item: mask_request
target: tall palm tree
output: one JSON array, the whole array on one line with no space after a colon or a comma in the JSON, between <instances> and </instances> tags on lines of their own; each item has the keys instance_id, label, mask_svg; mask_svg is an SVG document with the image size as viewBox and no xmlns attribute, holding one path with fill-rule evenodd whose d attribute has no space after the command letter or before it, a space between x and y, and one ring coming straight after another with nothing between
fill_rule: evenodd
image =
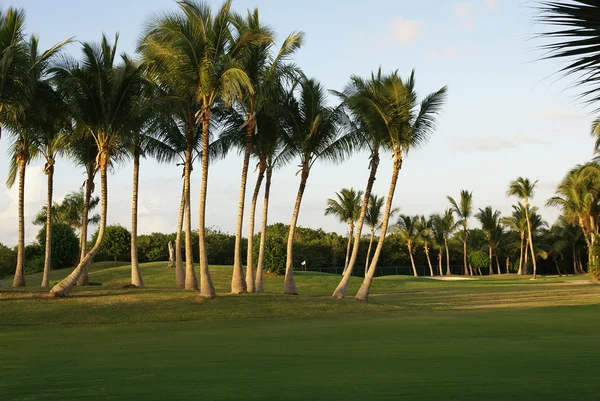
<instances>
[{"instance_id":1,"label":"tall palm tree","mask_svg":"<svg viewBox=\"0 0 600 401\"><path fill-rule=\"evenodd\" d=\"M525 208L526 218L528 229L528 240L532 257L533 267L533 279L537 279L537 267L533 242L531 229L530 210L530 200L534 195L534 190L538 181L537 180L533 182L526 178L520 177L510 183L509 188L507 192L507 196L513 196L523 200Z\"/></svg>"},{"instance_id":2,"label":"tall palm tree","mask_svg":"<svg viewBox=\"0 0 600 401\"><path fill-rule=\"evenodd\" d=\"M478 213L475 216L480 222L488 244L489 256L489 274L492 275L494 274L493 267L493 254L495 239L495 234L498 229L500 218L500 211L494 210L491 206L487 206L484 210L480 208Z\"/></svg>"},{"instance_id":3,"label":"tall palm tree","mask_svg":"<svg viewBox=\"0 0 600 401\"><path fill-rule=\"evenodd\" d=\"M432 240L433 248L438 251L438 267L439 275L442 276L443 272L442 266L444 249L445 249L446 239L445 231L443 225L443 220L442 216L436 213L431 215L428 220L431 222L431 236Z\"/></svg>"},{"instance_id":4,"label":"tall palm tree","mask_svg":"<svg viewBox=\"0 0 600 401\"><path fill-rule=\"evenodd\" d=\"M396 224L399 229L399 233L401 238L406 241L410 259L414 277L418 276L415 265L413 255L413 244L417 243L422 233L418 230L418 226L419 216L414 216L400 215Z\"/></svg>"},{"instance_id":5,"label":"tall palm tree","mask_svg":"<svg viewBox=\"0 0 600 401\"><path fill-rule=\"evenodd\" d=\"M40 154L40 149L44 147L47 164L44 170L48 175L49 179L48 195L50 200L49 205L50 210L52 203L51 198L52 188L53 158L63 142L62 139L52 144L54 140L46 136L52 131L52 137L62 132L62 125L66 125L64 116L59 109L60 98L52 99L54 93L49 81L48 71L52 60L68 41L62 42L43 52L39 51L39 40L36 36L32 36L26 45L27 52L26 77L29 87L24 105L7 123L13 137L9 150L11 157L7 184L10 188L14 184L18 171L19 179L19 231L16 272L13 281L13 287L25 286L24 269L24 195L26 166ZM48 276L50 253L49 245L46 250L44 279L42 285L47 286L49 282ZM52 156L52 166L48 165L48 156ZM48 216L47 225L51 226L51 218ZM52 150L51 154L46 151L50 150L44 145L48 145Z\"/></svg>"},{"instance_id":6,"label":"tall palm tree","mask_svg":"<svg viewBox=\"0 0 600 401\"><path fill-rule=\"evenodd\" d=\"M377 195L371 194L369 200L369 202L366 214L364 220L370 229L370 238L369 245L366 257L365 268L365 274L367 273L371 251L372 246L376 230L380 227L381 223L383 209L385 198L383 197L378 197Z\"/></svg>"},{"instance_id":7,"label":"tall palm tree","mask_svg":"<svg viewBox=\"0 0 600 401\"><path fill-rule=\"evenodd\" d=\"M77 131L83 132L94 139L98 148L97 167L100 171L101 195L101 216L97 239L92 248L69 276L54 286L50 291L56 296L67 296L70 290L76 283L85 268L99 251L103 241L106 224L108 195L107 178L108 168L111 162L123 157L124 153L123 139L135 132L139 132L144 123L138 105L138 95L144 84L143 68L126 56L122 56L121 62L117 65L116 54L118 35L112 45L104 35L100 45L82 43L83 57L82 63L66 58L63 64L53 69L57 81L69 100L71 112L73 113Z\"/></svg>"},{"instance_id":8,"label":"tall palm tree","mask_svg":"<svg viewBox=\"0 0 600 401\"><path fill-rule=\"evenodd\" d=\"M208 178L210 134L211 117L215 108L220 102L228 104L254 91L249 77L238 65L241 56L257 39L255 35L237 31L233 25L233 14L231 10L231 0L226 1L214 14L207 4L190 0L182 0L177 3L179 12L161 14L150 23L141 42L139 49L161 87L165 88L169 102L184 125L187 140L185 181L187 182L186 189L186 248L187 253L190 225L189 186L194 132L198 124L202 129L202 166L199 217L200 287L200 296L206 298L215 298L215 292L208 268L205 233L206 197ZM186 288L194 287L193 278L188 278L186 273ZM186 256L186 264L191 259Z\"/></svg>"},{"instance_id":9,"label":"tall palm tree","mask_svg":"<svg viewBox=\"0 0 600 401\"><path fill-rule=\"evenodd\" d=\"M343 223L347 223L349 228L348 233L349 233L348 238L344 269L345 274L349 259L351 246L354 233L354 225L359 216L361 204L362 191L357 191L352 188L348 189L344 187L340 192L336 192L337 199L328 199L325 211L325 215L335 215Z\"/></svg>"},{"instance_id":10,"label":"tall palm tree","mask_svg":"<svg viewBox=\"0 0 600 401\"><path fill-rule=\"evenodd\" d=\"M290 295L298 294L293 275L293 241L301 203L311 169L318 160L341 161L349 152L350 148L347 137L340 134L339 124L341 119L341 114L338 108L327 107L324 88L314 79L301 78L298 83L297 97L291 92L287 102L286 125L289 129L289 141L291 145L291 153L300 159L299 164L300 183L295 203L288 235L284 293Z\"/></svg>"},{"instance_id":11,"label":"tall palm tree","mask_svg":"<svg viewBox=\"0 0 600 401\"><path fill-rule=\"evenodd\" d=\"M2 132L2 127L7 121L15 119L18 114L22 113L28 102L31 91L31 83L28 77L29 62L27 45L24 32L25 20L25 13L23 9L9 7L5 10L0 9L0 139Z\"/></svg>"},{"instance_id":12,"label":"tall palm tree","mask_svg":"<svg viewBox=\"0 0 600 401\"><path fill-rule=\"evenodd\" d=\"M372 95L361 97L358 103L362 105L364 119L370 122L371 126L378 127L375 131L382 131L387 134L386 138L393 155L393 164L392 175L379 241L369 268L362 285L355 297L358 301L367 302L371 284L387 232L388 223L399 172L402 166L404 154L425 143L435 130L437 115L441 110L446 98L446 91L445 87L425 97L419 105L416 97L414 71L407 80L403 81L397 72L384 76L380 74L376 87Z\"/></svg>"},{"instance_id":13,"label":"tall palm tree","mask_svg":"<svg viewBox=\"0 0 600 401\"><path fill-rule=\"evenodd\" d=\"M520 247L519 268L518 275L527 274L526 266L523 262L524 258L524 251L528 252L526 248L524 248L526 239L527 227L525 208L521 202L518 202L518 204L513 206L513 211L511 216L503 217L501 220L502 224L510 228L519 234L520 240ZM531 211L538 210L534 206Z\"/></svg>"},{"instance_id":14,"label":"tall palm tree","mask_svg":"<svg viewBox=\"0 0 600 401\"><path fill-rule=\"evenodd\" d=\"M432 231L433 223L431 219L424 218L426 217L422 215L418 217L416 224L417 225L416 229L420 234L419 238L417 239L417 243L423 246L426 256L431 276L434 276L434 274L429 252L430 247L431 247L433 242L432 235Z\"/></svg>"},{"instance_id":15,"label":"tall palm tree","mask_svg":"<svg viewBox=\"0 0 600 401\"><path fill-rule=\"evenodd\" d=\"M468 230L468 219L472 217L473 211L472 192L465 190L461 190L459 203L450 196L446 196L451 205L451 210L455 213L459 220L457 223L463 225L463 231L462 235L463 247L464 275L469 275L469 271L467 263L467 252Z\"/></svg>"},{"instance_id":16,"label":"tall palm tree","mask_svg":"<svg viewBox=\"0 0 600 401\"><path fill-rule=\"evenodd\" d=\"M456 229L459 223L455 222L453 213L452 209L446 209L443 215L438 215L436 224L438 228L443 234L445 253L446 251L446 275L451 275L450 265L449 248L449 239L452 234Z\"/></svg>"}]
</instances>

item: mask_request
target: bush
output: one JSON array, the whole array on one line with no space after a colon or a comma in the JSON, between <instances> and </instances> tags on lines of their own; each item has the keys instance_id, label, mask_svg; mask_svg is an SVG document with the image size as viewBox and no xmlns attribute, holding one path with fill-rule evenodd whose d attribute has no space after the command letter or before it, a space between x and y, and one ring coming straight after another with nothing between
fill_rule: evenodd
<instances>
[{"instance_id":1,"label":"bush","mask_svg":"<svg viewBox=\"0 0 600 401\"><path fill-rule=\"evenodd\" d=\"M16 264L16 252L0 243L0 278L2 278L13 274L15 270Z\"/></svg>"},{"instance_id":2,"label":"bush","mask_svg":"<svg viewBox=\"0 0 600 401\"><path fill-rule=\"evenodd\" d=\"M131 234L126 228L120 225L111 225L106 226L103 241L99 252L95 259L97 261L107 261L111 260L130 261L131 251ZM92 235L92 245L96 242L98 235L98 230Z\"/></svg>"},{"instance_id":3,"label":"bush","mask_svg":"<svg viewBox=\"0 0 600 401\"><path fill-rule=\"evenodd\" d=\"M77 264L80 254L79 240L73 229L68 225L61 223L55 223L52 225L51 240L51 253L50 268L54 270L71 267ZM38 232L37 239L41 255L41 268L43 271L43 264L45 252L46 226L45 226ZM27 266L33 268L34 266Z\"/></svg>"},{"instance_id":4,"label":"bush","mask_svg":"<svg viewBox=\"0 0 600 401\"><path fill-rule=\"evenodd\" d=\"M478 250L470 253L469 257L469 261L471 265L474 269L482 269L489 268L490 259L488 254L482 251Z\"/></svg>"},{"instance_id":5,"label":"bush","mask_svg":"<svg viewBox=\"0 0 600 401\"><path fill-rule=\"evenodd\" d=\"M43 271L44 261L44 248L40 247L38 243L31 243L33 244L26 245L24 249L24 268L25 274L30 274L39 272Z\"/></svg>"}]
</instances>

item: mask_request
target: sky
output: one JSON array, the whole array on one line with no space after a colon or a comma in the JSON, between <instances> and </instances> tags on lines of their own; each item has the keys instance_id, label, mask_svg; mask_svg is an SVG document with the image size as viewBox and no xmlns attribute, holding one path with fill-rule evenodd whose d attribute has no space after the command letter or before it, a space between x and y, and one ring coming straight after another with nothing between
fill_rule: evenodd
<instances>
[{"instance_id":1,"label":"sky","mask_svg":"<svg viewBox=\"0 0 600 401\"><path fill-rule=\"evenodd\" d=\"M472 190L475 209L490 206L508 215L515 200L505 196L510 181L522 176L539 181L532 204L540 207L544 218L552 224L559 212L543 206L569 168L592 158L594 141L589 133L594 111L576 100L577 91L556 73L564 63L545 60L539 46L546 42L536 35L546 27L535 23L534 2L510 0L418 0L371 0L366 7L364 1L305 0L301 2L258 0L233 0L234 10L241 12L258 7L262 19L276 31L280 39L296 29L306 32L305 43L294 59L307 75L319 79L327 89L342 90L352 75L366 76L381 66L384 72L396 70L405 77L415 68L418 94L422 97L447 85L448 99L430 142L406 156L393 202L405 214L432 214L448 208L447 195L458 197L461 189ZM110 37L119 32L119 50L133 53L143 29L154 14L177 8L173 0L52 0L15 0L0 3L2 7L14 6L26 9L28 33L38 34L45 49L73 35L76 40L98 42L103 32ZM331 216L324 216L326 201L345 186L363 190L368 178L368 154L359 152L338 165L322 162L313 167L302 203L298 225L345 233L347 227ZM139 201L139 233L175 232L181 192L181 167L142 160ZM207 205L207 225L233 234L235 228L242 160L236 152L210 166ZM123 163L109 178L108 223L131 227L132 163ZM299 182L296 162L274 173L269 214L270 222L290 222ZM32 242L40 228L29 224L46 200L46 181L41 160L31 163L27 170L25 197L26 242ZM0 186L0 242L11 247L17 243L17 187ZM56 163L55 200L60 201L67 193L80 189L85 173L66 159ZM387 196L391 171L391 156L383 155L373 193ZM192 177L192 221L197 229L200 170L198 165ZM9 139L5 133L0 142L0 178L7 177ZM254 188L256 173L252 170L248 178L247 201ZM79 43L68 46L67 53L79 57ZM209 0L217 8L222 1Z\"/></svg>"}]
</instances>

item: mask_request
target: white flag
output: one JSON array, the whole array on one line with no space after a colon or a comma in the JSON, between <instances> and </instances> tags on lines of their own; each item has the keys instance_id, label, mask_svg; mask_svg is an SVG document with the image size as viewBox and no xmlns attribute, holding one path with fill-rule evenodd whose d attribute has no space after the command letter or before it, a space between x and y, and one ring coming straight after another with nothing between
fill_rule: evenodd
<instances>
[{"instance_id":1,"label":"white flag","mask_svg":"<svg viewBox=\"0 0 600 401\"><path fill-rule=\"evenodd\" d=\"M306 261L304 261L300 263L302 264L300 265L304 265L302 266L306 265Z\"/></svg>"}]
</instances>

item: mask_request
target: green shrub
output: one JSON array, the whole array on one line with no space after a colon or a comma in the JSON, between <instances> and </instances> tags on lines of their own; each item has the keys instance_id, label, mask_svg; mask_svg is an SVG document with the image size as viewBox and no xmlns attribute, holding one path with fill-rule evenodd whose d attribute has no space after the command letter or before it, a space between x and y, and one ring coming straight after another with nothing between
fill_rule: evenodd
<instances>
[{"instance_id":1,"label":"green shrub","mask_svg":"<svg viewBox=\"0 0 600 401\"><path fill-rule=\"evenodd\" d=\"M61 223L55 223L52 225L51 246L51 255L50 268L54 270L71 267L78 263L80 250L79 244L79 240L73 229L68 225ZM41 268L43 271L43 263L45 251L46 228L44 225L37 235L37 239L41 253Z\"/></svg>"},{"instance_id":2,"label":"green shrub","mask_svg":"<svg viewBox=\"0 0 600 401\"><path fill-rule=\"evenodd\" d=\"M474 269L482 269L489 268L490 259L488 254L482 251L478 250L474 251L472 251L469 255L469 261L471 265Z\"/></svg>"},{"instance_id":3,"label":"green shrub","mask_svg":"<svg viewBox=\"0 0 600 401\"><path fill-rule=\"evenodd\" d=\"M14 273L16 265L16 252L0 243L0 278L8 276Z\"/></svg>"},{"instance_id":4,"label":"green shrub","mask_svg":"<svg viewBox=\"0 0 600 401\"><path fill-rule=\"evenodd\" d=\"M95 261L107 261L111 260L118 261L131 261L131 234L126 228L120 225L109 225L106 226L102 244L98 254L95 258ZM96 242L98 235L98 230L92 235L92 245Z\"/></svg>"}]
</instances>

